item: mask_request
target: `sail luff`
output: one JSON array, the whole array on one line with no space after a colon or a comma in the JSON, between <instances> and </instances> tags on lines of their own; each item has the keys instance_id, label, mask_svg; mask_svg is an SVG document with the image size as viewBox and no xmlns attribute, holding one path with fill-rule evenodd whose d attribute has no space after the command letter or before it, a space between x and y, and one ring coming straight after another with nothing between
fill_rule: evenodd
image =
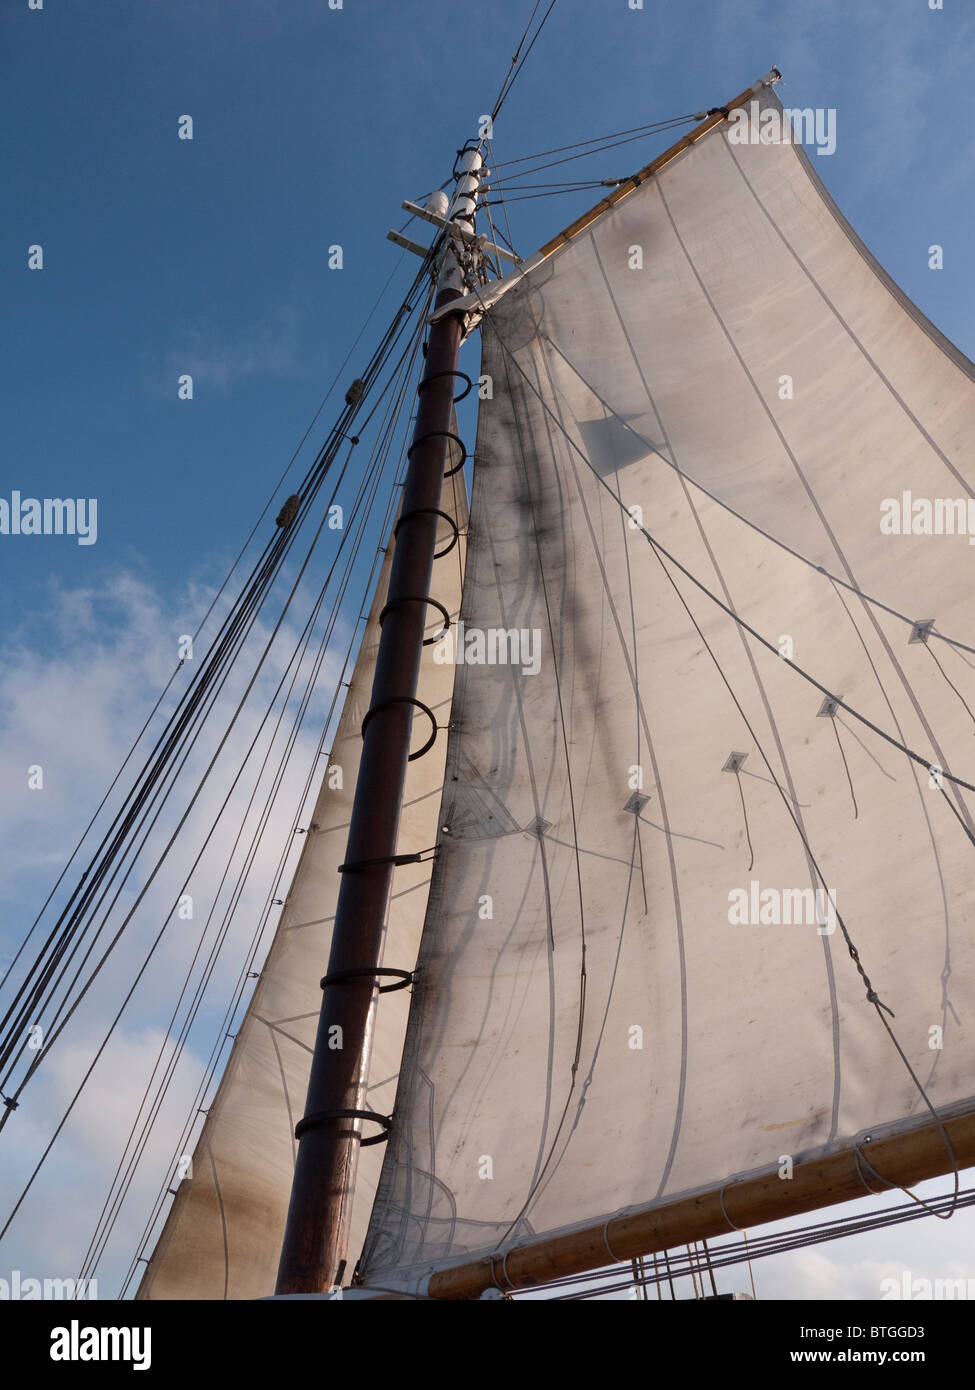
<instances>
[{"instance_id":1,"label":"sail luff","mask_svg":"<svg viewBox=\"0 0 975 1390\"><path fill-rule=\"evenodd\" d=\"M486 1289L512 1290L529 1288L703 1239L709 1239L930 1180L975 1165L975 1108L958 1116L806 1162L796 1163L787 1177L777 1170L663 1205L656 1205L550 1238L515 1247L505 1252L432 1273L424 1292L431 1298L450 1300L477 1299Z\"/></svg>"}]
</instances>

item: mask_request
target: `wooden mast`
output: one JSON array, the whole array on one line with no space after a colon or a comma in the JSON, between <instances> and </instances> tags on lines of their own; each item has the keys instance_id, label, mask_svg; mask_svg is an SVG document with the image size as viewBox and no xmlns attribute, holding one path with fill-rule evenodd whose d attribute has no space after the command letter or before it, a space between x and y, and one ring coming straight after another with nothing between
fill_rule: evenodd
<instances>
[{"instance_id":1,"label":"wooden mast","mask_svg":"<svg viewBox=\"0 0 975 1390\"><path fill-rule=\"evenodd\" d=\"M430 593L464 309L452 313L448 306L464 296L464 278L452 234L447 234L434 307L445 311L431 327L403 493L370 707L364 722L362 751L304 1115L295 1132L299 1145L276 1291L280 1295L324 1292L341 1281L346 1260L359 1145L380 1136L363 1133L363 1123L389 1122L364 1110L386 911L391 882L408 756L415 709L423 722L436 717L415 703ZM455 194L447 215L473 230L481 155L475 146L461 151Z\"/></svg>"}]
</instances>

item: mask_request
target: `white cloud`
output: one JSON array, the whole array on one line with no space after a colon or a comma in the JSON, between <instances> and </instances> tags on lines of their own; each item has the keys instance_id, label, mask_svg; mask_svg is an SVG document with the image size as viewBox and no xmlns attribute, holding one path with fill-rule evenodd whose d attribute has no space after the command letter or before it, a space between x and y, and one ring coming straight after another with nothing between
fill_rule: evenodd
<instances>
[{"instance_id":1,"label":"white cloud","mask_svg":"<svg viewBox=\"0 0 975 1390\"><path fill-rule=\"evenodd\" d=\"M306 585L283 626L242 713L166 864L62 1038L55 1040L0 1140L0 1211L5 1217L55 1128L162 924L167 930L140 986L0 1251L0 1271L19 1267L25 1274L70 1277L83 1254L158 1057L169 1058L166 1030L184 977L192 981L178 1017L178 1028L222 924L229 898L245 860L311 664L307 657L250 807L246 807L274 728L279 701L191 883L195 909L192 922L173 918L171 908L193 859L209 832L297 642L313 592ZM202 612L209 596L197 580L174 600L165 601L137 576L122 571L99 585L69 590L51 584L39 611L26 616L19 631L6 634L0 674L0 777L10 793L0 800L0 877L12 908L0 930L0 944L8 959L60 868L174 667L178 636L194 627L192 612ZM291 850L285 885L299 845L289 834L341 660L342 628L338 629L285 775L200 1011L126 1206L105 1268L114 1279L132 1251L196 1092L210 1048L222 1034L222 1012L234 989L284 846ZM212 726L187 764L142 862L150 865L161 850L242 694L271 629L258 623L219 700ZM111 919L114 932L145 879L146 867L139 867ZM43 791L27 789L27 763L40 762L46 771ZM140 766L160 727L158 716L133 763ZM76 863L61 892L73 885L83 864Z\"/></svg>"},{"instance_id":2,"label":"white cloud","mask_svg":"<svg viewBox=\"0 0 975 1390\"><path fill-rule=\"evenodd\" d=\"M175 393L177 379L184 374L192 375L195 390L202 385L224 390L257 375L280 375L299 369L298 334L299 316L295 308L280 308L264 322L250 325L234 334L203 318L188 326L180 340L167 350L163 370L152 370L152 389L167 395Z\"/></svg>"}]
</instances>

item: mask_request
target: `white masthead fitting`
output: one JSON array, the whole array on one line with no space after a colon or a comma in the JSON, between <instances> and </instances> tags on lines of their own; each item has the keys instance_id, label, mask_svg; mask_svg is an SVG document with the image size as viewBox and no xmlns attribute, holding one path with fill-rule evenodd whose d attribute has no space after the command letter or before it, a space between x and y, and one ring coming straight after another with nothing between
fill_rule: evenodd
<instances>
[{"instance_id":1,"label":"white masthead fitting","mask_svg":"<svg viewBox=\"0 0 975 1390\"><path fill-rule=\"evenodd\" d=\"M442 190L438 190L430 195L426 203L426 211L434 214L440 217L446 217L449 206L449 200L446 193Z\"/></svg>"}]
</instances>

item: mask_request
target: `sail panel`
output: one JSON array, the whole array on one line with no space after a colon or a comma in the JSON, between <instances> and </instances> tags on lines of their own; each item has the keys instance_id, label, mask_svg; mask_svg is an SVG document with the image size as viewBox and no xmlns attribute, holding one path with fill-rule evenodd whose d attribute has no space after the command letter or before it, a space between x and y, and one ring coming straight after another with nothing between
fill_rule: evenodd
<instances>
[{"instance_id":1,"label":"sail panel","mask_svg":"<svg viewBox=\"0 0 975 1390\"><path fill-rule=\"evenodd\" d=\"M890 499L967 499L974 475L964 446L975 430L975 370L894 287L837 212L801 149L786 143L736 143L719 127L510 289L483 319L484 359L494 396L481 404L464 614L464 659L457 672L444 794L445 836L432 881L394 1122L363 1260L366 1283L387 1283L693 1194L931 1122L926 1096L944 1114L970 1110L975 973L970 796L941 777L939 766L975 782L975 618L967 602L971 555L959 506L953 531L892 530ZM898 1056L845 939L841 919L907 1059ZM835 707L784 656L851 708ZM781 109L766 91L757 114ZM687 572L649 543L641 525Z\"/></svg>"},{"instance_id":2,"label":"sail panel","mask_svg":"<svg viewBox=\"0 0 975 1390\"><path fill-rule=\"evenodd\" d=\"M336 903L361 750L361 724L368 708L380 638L379 616L386 599L392 550L389 544L380 572L360 649L328 761L322 760L322 783L297 869L270 949L192 1157L190 1173L182 1181L136 1297L158 1299L252 1299L273 1294L291 1189L296 1149L294 1129L303 1112L321 1000L319 982L327 966ZM435 842L446 745L441 738L428 755L409 764L396 853L427 851ZM384 948L384 963L399 969L413 969L429 886L430 866L428 861L395 869ZM384 994L378 1007L366 1107L383 1115L392 1110L408 1010L408 992ZM379 1148L369 1145L360 1154L350 1242L350 1270L361 1250L381 1165ZM434 565L433 592L455 620L459 607L466 541L464 537ZM426 647L417 694L446 725L454 670L435 661ZM466 489L462 471L445 483L442 506L463 533L467 517ZM445 519L440 526L438 549L445 552L454 531ZM442 626L442 618L431 608L430 635Z\"/></svg>"}]
</instances>

